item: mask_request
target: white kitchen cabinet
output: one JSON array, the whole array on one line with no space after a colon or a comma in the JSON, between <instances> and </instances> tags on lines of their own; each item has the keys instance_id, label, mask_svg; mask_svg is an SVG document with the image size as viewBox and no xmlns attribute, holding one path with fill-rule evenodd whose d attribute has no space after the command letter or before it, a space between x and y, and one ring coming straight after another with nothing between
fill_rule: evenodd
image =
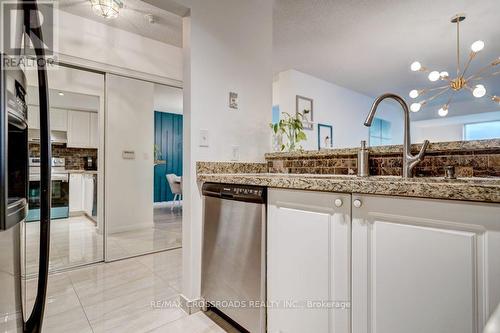
<instances>
[{"instance_id":1,"label":"white kitchen cabinet","mask_svg":"<svg viewBox=\"0 0 500 333\"><path fill-rule=\"evenodd\" d=\"M500 300L500 205L421 199L358 195L353 195L352 224L352 333L382 332L387 333L414 333L429 332L452 333L481 333L486 320Z\"/></svg>"},{"instance_id":2,"label":"white kitchen cabinet","mask_svg":"<svg viewBox=\"0 0 500 333\"><path fill-rule=\"evenodd\" d=\"M83 212L83 188L84 184L83 179L83 174L79 173L71 173L69 176L69 209L70 213L75 212Z\"/></svg>"},{"instance_id":3,"label":"white kitchen cabinet","mask_svg":"<svg viewBox=\"0 0 500 333\"><path fill-rule=\"evenodd\" d=\"M50 120L51 130L63 131L67 131L67 125L68 121L67 114L67 110L55 108L50 108ZM35 105L28 105L28 127L31 129L39 129L40 127L39 110L39 106Z\"/></svg>"},{"instance_id":4,"label":"white kitchen cabinet","mask_svg":"<svg viewBox=\"0 0 500 333\"><path fill-rule=\"evenodd\" d=\"M90 113L83 111L77 111L69 110L68 113L68 122L67 143L67 147L82 148L90 148Z\"/></svg>"},{"instance_id":5,"label":"white kitchen cabinet","mask_svg":"<svg viewBox=\"0 0 500 333\"><path fill-rule=\"evenodd\" d=\"M67 135L68 141L67 146L77 148L98 148L99 144L99 126L98 113L94 112L78 111L70 110L67 114Z\"/></svg>"},{"instance_id":6,"label":"white kitchen cabinet","mask_svg":"<svg viewBox=\"0 0 500 333\"><path fill-rule=\"evenodd\" d=\"M350 290L350 195L329 193L273 189L269 189L268 204L267 278L267 299L272 306L268 308L268 316L267 320L269 333L282 332L290 333L317 332L339 332L346 333L350 331L350 312L349 308ZM325 302L322 307L318 302Z\"/></svg>"},{"instance_id":7,"label":"white kitchen cabinet","mask_svg":"<svg viewBox=\"0 0 500 333\"><path fill-rule=\"evenodd\" d=\"M50 111L50 122L51 130L63 131L67 131L68 125L68 111L63 109L53 108Z\"/></svg>"},{"instance_id":8,"label":"white kitchen cabinet","mask_svg":"<svg viewBox=\"0 0 500 333\"><path fill-rule=\"evenodd\" d=\"M98 113L91 112L90 115L90 142L89 144L91 148L99 148L99 128L98 123L99 125Z\"/></svg>"},{"instance_id":9,"label":"white kitchen cabinet","mask_svg":"<svg viewBox=\"0 0 500 333\"><path fill-rule=\"evenodd\" d=\"M94 178L92 174L84 174L83 177L83 210L88 216L92 216L93 203L94 195Z\"/></svg>"}]
</instances>

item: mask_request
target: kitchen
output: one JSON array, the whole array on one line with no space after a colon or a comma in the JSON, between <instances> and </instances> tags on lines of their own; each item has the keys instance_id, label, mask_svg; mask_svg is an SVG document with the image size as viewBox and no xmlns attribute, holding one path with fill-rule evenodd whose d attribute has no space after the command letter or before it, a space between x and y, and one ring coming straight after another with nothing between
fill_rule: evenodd
<instances>
[{"instance_id":1,"label":"kitchen","mask_svg":"<svg viewBox=\"0 0 500 333\"><path fill-rule=\"evenodd\" d=\"M498 32L493 1L393 2L222 0L60 1L58 11L59 67L48 71L51 126L52 215L49 222L43 217L43 194L39 199L41 223L37 222L37 164L40 157L40 189L43 182L44 135L44 121L35 119L44 110L35 71L27 71L27 155L32 156L29 176L34 185L26 191L28 221L20 218L22 280L27 289L25 318L41 292L36 283L48 282L43 332L75 331L80 332L310 332L498 332L494 322L500 318L500 268L497 258L500 251L499 115L498 100ZM45 245L42 229L50 225L50 257L38 257ZM174 173L182 201L176 200L166 174ZM13 316L2 307L0 326L9 330ZM48 264L48 275L42 275L45 260Z\"/></svg>"}]
</instances>

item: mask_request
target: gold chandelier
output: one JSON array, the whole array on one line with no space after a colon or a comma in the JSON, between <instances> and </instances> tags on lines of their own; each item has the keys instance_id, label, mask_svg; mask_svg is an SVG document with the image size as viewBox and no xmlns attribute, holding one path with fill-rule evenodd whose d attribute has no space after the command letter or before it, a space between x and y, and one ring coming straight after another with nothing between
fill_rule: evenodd
<instances>
[{"instance_id":1,"label":"gold chandelier","mask_svg":"<svg viewBox=\"0 0 500 333\"><path fill-rule=\"evenodd\" d=\"M475 41L471 46L471 51L467 61L463 69L461 69L460 60L460 22L465 19L465 14L457 14L451 18L451 22L457 25L457 69L455 78L450 77L449 73L445 71L432 71L422 66L420 62L415 61L411 64L410 69L415 72L423 72L428 73L428 79L432 82L441 81L445 81L447 84L437 87L411 90L408 95L413 99L423 96L429 93L435 94L419 102L412 103L410 107L410 111L417 112L429 102L446 93L450 92L448 100L438 111L439 116L443 117L447 115L449 110L449 106L456 92L466 89L470 91L475 98L480 98L486 95L494 102L500 103L500 96L487 94L486 88L480 82L482 79L500 74L499 70L491 72L489 70L500 64L500 56L474 74L466 76L470 63L474 58L484 47L484 42L480 40Z\"/></svg>"}]
</instances>

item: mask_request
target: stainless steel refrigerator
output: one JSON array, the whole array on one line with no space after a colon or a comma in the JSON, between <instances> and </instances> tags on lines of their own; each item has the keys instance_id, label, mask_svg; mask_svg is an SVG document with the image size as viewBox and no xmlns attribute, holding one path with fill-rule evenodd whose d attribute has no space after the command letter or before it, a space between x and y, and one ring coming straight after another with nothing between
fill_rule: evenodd
<instances>
[{"instance_id":1,"label":"stainless steel refrigerator","mask_svg":"<svg viewBox=\"0 0 500 333\"><path fill-rule=\"evenodd\" d=\"M2 44L0 70L0 330L11 332L41 332L47 287L49 255L51 174L49 161L51 156L47 77L47 73L44 64L45 55L39 14L36 1L22 0L4 7L2 13L9 9L9 16L2 15ZM21 225L26 217L28 206L28 141L26 93L26 80L24 72L18 64L22 52L21 41L25 39L23 45L27 45L26 38L31 40L35 52L33 56L37 61L36 71L38 78L40 104L41 160L40 239L38 280L36 300L30 315L24 316L23 312L21 273ZM12 49L19 50L19 54L12 54Z\"/></svg>"}]
</instances>

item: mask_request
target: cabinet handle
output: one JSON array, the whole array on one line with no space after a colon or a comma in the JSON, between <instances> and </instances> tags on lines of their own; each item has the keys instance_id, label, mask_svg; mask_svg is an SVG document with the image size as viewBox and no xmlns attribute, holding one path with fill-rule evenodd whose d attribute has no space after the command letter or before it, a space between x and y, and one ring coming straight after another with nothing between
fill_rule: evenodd
<instances>
[{"instance_id":1,"label":"cabinet handle","mask_svg":"<svg viewBox=\"0 0 500 333\"><path fill-rule=\"evenodd\" d=\"M362 204L361 200L357 199L356 198L353 202L354 207L359 208L363 205Z\"/></svg>"},{"instance_id":2,"label":"cabinet handle","mask_svg":"<svg viewBox=\"0 0 500 333\"><path fill-rule=\"evenodd\" d=\"M342 199L338 198L336 199L335 199L334 203L336 207L340 207L344 204L343 203Z\"/></svg>"}]
</instances>

